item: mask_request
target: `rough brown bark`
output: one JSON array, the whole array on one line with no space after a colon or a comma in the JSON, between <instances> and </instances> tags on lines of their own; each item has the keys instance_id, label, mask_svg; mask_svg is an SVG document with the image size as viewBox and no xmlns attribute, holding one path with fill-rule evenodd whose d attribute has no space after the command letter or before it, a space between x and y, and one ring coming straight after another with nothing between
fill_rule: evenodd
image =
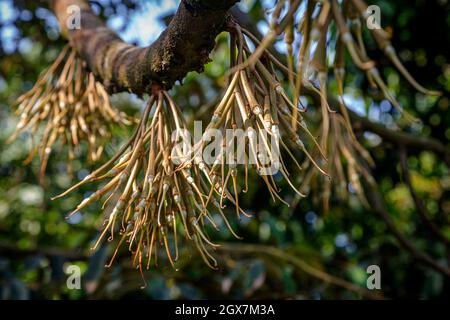
<instances>
[{"instance_id":1,"label":"rough brown bark","mask_svg":"<svg viewBox=\"0 0 450 320\"><path fill-rule=\"evenodd\" d=\"M162 86L169 89L177 80L182 80L189 71L202 72L205 64L209 61L209 53L213 49L216 37L223 29L228 9L239 0L182 0L177 11L167 28L152 45L142 48L125 43L120 37L111 30L107 28L104 22L94 14L86 0L50 0L53 9L59 21L62 30L78 53L83 57L92 71L111 93L123 91L128 91L138 94L149 93L153 81ZM67 22L71 17L67 8L72 5L78 6L81 10L81 29L68 30Z\"/></svg>"}]
</instances>

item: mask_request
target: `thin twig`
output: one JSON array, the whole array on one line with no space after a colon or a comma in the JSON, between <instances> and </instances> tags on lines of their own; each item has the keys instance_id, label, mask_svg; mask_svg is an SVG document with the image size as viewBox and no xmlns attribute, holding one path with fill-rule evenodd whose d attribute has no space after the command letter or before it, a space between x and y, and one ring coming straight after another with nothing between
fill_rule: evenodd
<instances>
[{"instance_id":1,"label":"thin twig","mask_svg":"<svg viewBox=\"0 0 450 320\"><path fill-rule=\"evenodd\" d=\"M56 248L45 247L33 248L25 249L19 248L15 245L7 242L5 243L1 242L0 245L0 256L7 257L16 258L14 259L37 255L46 256L61 256L70 261L87 260L90 256L82 250L75 250Z\"/></svg>"}]
</instances>

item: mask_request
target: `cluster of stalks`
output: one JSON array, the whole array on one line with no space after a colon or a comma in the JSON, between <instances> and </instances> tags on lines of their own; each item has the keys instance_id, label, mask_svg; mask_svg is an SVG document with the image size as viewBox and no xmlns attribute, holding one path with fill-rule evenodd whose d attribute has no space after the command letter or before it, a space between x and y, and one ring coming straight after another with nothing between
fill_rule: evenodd
<instances>
[{"instance_id":1,"label":"cluster of stalks","mask_svg":"<svg viewBox=\"0 0 450 320\"><path fill-rule=\"evenodd\" d=\"M237 237L223 211L222 197L228 199L237 206L238 214L245 214L238 206L229 192L221 188L209 166L197 157L193 159L180 147L186 138L187 127L181 111L166 91L155 86L140 122L132 136L109 161L87 176L80 182L59 196L61 197L85 184L95 181L107 181L102 187L80 203L69 216L106 197L103 207L105 214L103 230L92 249L95 249L109 233L108 242L118 236L119 242L108 266L111 265L121 246L125 243L133 256L133 265L141 270L157 264L158 248L165 252L173 268L179 256L178 244L180 231L182 237L193 242L207 265L212 268L217 268L217 262L210 251L218 246L211 241L204 228L208 224L219 231L218 225L210 211L221 217L232 234Z\"/></svg>"},{"instance_id":2,"label":"cluster of stalks","mask_svg":"<svg viewBox=\"0 0 450 320\"><path fill-rule=\"evenodd\" d=\"M328 177L327 173L320 167L308 149L309 144L319 153L318 159L327 161L319 143L311 133L303 117L299 114L294 122L293 115L297 110L301 113L306 111L299 100L295 103L285 90L278 79L276 68L285 68L273 55L268 52L260 59L255 60L253 65L247 64L247 60L252 54L249 44L258 45L259 41L247 30L232 21L229 26L231 53L231 70L229 74L229 83L221 100L215 108L212 118L206 130L212 129L235 132L241 131L246 133L246 140L241 140L243 153L235 152L233 140L229 139L223 142L212 167L213 174L218 175L223 188L233 189L236 204L238 201L237 195L240 191L237 181L238 169L244 172L244 182L243 193L248 190L248 174L250 168L254 168L264 181L274 201L277 199L287 204L279 194L279 188L274 181L274 174L281 174L290 187L301 197L305 197L294 184L282 155L286 156L295 164L296 170L301 171L302 167L293 150L300 150L304 156L322 174ZM305 81L304 85L321 94L311 83ZM204 147L208 142L204 140L199 143ZM238 137L238 133L231 135Z\"/></svg>"},{"instance_id":3,"label":"cluster of stalks","mask_svg":"<svg viewBox=\"0 0 450 320\"><path fill-rule=\"evenodd\" d=\"M239 26L232 26L237 37L238 57L233 70L239 70L251 78L253 94L267 99L260 99L259 105L269 105L276 110L277 118L272 118L287 134L296 132L298 128L309 136L317 147L310 155L304 148L304 144L296 145L306 152L307 157L305 163L302 167L300 195L306 194L312 187L321 190L324 211L328 212L330 196L334 194L347 199L350 185L363 205L367 204L361 182L362 177L369 183L373 180L367 169L367 165L374 165L368 153L355 138L344 100L345 64L347 52L353 63L365 73L372 88L379 90L408 123L418 120L404 110L389 89L376 66L376 62L369 58L364 41L362 26L369 17L366 4L361 0L344 0L339 4L337 0L279 0L271 11L269 30L261 40ZM400 61L390 41L390 35L380 28L368 29L378 46L407 81L418 91L427 95L440 95L440 92L427 90L414 79ZM302 114L305 110L300 103L300 96L312 92L320 98L320 123L317 142L306 127ZM334 51L334 78L337 83L339 102L339 110L330 110L327 100L329 77L330 51ZM269 52L269 47L282 33L287 50L285 65ZM291 99L287 98L278 81L276 74L284 73L288 86L285 91L291 93ZM256 48L251 53L246 45L246 40L251 40ZM270 91L273 87L280 90L277 96ZM273 96L280 97L282 92L282 98L275 102ZM319 85L318 90L311 83ZM307 169L319 169L320 176L317 171ZM252 115L255 120L259 115ZM248 104L252 106L252 98ZM301 15L300 21L295 20ZM231 50L233 56L233 43Z\"/></svg>"},{"instance_id":4,"label":"cluster of stalks","mask_svg":"<svg viewBox=\"0 0 450 320\"><path fill-rule=\"evenodd\" d=\"M306 193L310 190L320 190L318 197L321 201L324 214L328 213L330 208L329 203L332 195L336 198L343 200L348 201L350 191L355 193L361 203L368 208L368 203L363 189L362 178L368 183L373 183L373 178L368 170L368 166L373 167L374 162L369 153L358 141L348 123L342 115L338 113L330 114L330 134L325 146L329 156L326 169L329 174L333 177L333 182L320 176L313 170L307 170L312 164L306 164L301 190Z\"/></svg>"},{"instance_id":5,"label":"cluster of stalks","mask_svg":"<svg viewBox=\"0 0 450 320\"><path fill-rule=\"evenodd\" d=\"M28 163L38 154L41 162L40 169L40 180L43 182L50 155L58 141L61 146L67 146L68 154L68 167L69 175L72 171L72 162L75 158L76 147L83 141L87 142L88 152L88 160L97 162L103 151L103 142L111 137L110 128L111 124L128 125L130 121L125 114L114 109L110 104L109 97L102 84L94 79L93 74L86 69L85 64L77 55L75 51L68 44L62 51L52 65L41 75L32 89L18 98L18 106L17 113L20 117L15 131L8 141L16 139L21 133L30 132L32 139L32 148L24 163Z\"/></svg>"},{"instance_id":6,"label":"cluster of stalks","mask_svg":"<svg viewBox=\"0 0 450 320\"><path fill-rule=\"evenodd\" d=\"M400 113L409 122L417 120L405 111L389 89L376 66L376 62L370 59L365 46L362 27L370 17L370 12L367 11L367 4L362 0L343 0L340 5L337 0L279 0L272 12L269 30L246 64L253 65L278 36L284 33L287 50L287 66L289 70L289 80L296 99L301 95L303 78L315 79L319 83L322 92L326 94L328 79L328 63L329 51L333 49L335 54L334 65L334 73L339 87L339 95L341 99L344 91L345 65L345 57L346 51L355 65L365 73L370 84L373 88L381 91L385 97ZM377 45L397 69L412 86L421 93L428 95L440 95L439 92L427 90L414 79L400 61L390 41L390 35L381 28L370 28L369 31ZM301 12L301 21L294 21L299 12ZM330 48L330 43L335 43L335 48Z\"/></svg>"}]
</instances>

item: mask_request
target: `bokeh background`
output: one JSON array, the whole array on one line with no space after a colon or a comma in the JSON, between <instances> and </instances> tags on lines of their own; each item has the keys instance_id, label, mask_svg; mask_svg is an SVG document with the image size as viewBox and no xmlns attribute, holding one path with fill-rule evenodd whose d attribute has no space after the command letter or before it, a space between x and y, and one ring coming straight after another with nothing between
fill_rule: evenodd
<instances>
[{"instance_id":1,"label":"bokeh background","mask_svg":"<svg viewBox=\"0 0 450 320\"><path fill-rule=\"evenodd\" d=\"M51 64L65 43L59 32L58 24L45 1L0 0L0 299L211 299L215 298L278 299L357 299L363 297L345 286L329 283L321 271L357 286L366 287L367 266L375 264L380 266L382 273L382 294L389 298L448 298L450 294L450 279L418 262L412 254L403 248L388 230L384 221L360 203L354 195L347 202L332 198L330 212L325 216L313 195L290 207L272 202L260 179L253 177L250 190L242 199L242 207L255 217L232 223L244 240L236 240L227 231L211 234L215 241L228 243L227 249L215 253L221 266L218 271L209 270L193 248L184 246L184 258L178 263L179 271L174 271L163 259L158 267L145 272L147 286L142 290L143 282L138 271L132 268L125 250L110 269L103 268L114 246L106 243L96 253L89 250L103 220L99 205L94 205L69 219L64 218L90 190L86 187L60 200L51 201L50 197L62 191L96 167L80 159L74 163L75 177L67 177L64 153L55 152L51 157L45 185L39 185L37 174L39 166L37 159L27 166L22 163L31 147L29 137L24 135L10 145L5 142L17 123L14 100L32 86L40 73ZM448 147L450 142L450 32L450 5L447 0L379 0L370 2L381 6L382 26L392 34L394 45L411 73L424 85L444 91L442 98L427 97L417 93L395 72L379 51L369 46L370 55L377 60L390 88L406 108L422 120L422 125L404 129L415 134L436 139ZM359 137L376 161L374 175L390 216L398 229L419 249L426 252L440 263L448 266L450 255L448 243L437 237L422 222L400 169L398 148L373 134L357 132ZM155 39L178 4L178 0L106 1L91 1L92 6L126 41L146 46ZM450 180L448 168L440 157L428 151L412 150L407 159L414 187L422 200L428 215L445 237L450 238ZM225 33L218 38L217 47L203 74L190 73L181 86L173 87L171 93L190 119L205 119L220 91L228 64L227 39ZM390 128L396 128L396 114L389 103L370 90L363 74L352 67L347 78L346 100L352 110ZM262 33L267 29L263 10L273 7L273 1L249 1L241 3L241 9L249 14ZM117 94L112 97L113 105L131 115L138 115L144 101L130 94ZM69 290L66 285L66 268L73 263L82 269L82 290ZM111 154L130 132L118 128L111 142L106 146L107 154ZM282 194L288 202L295 200L290 188L283 188ZM278 50L283 51L283 45L277 45Z\"/></svg>"}]
</instances>

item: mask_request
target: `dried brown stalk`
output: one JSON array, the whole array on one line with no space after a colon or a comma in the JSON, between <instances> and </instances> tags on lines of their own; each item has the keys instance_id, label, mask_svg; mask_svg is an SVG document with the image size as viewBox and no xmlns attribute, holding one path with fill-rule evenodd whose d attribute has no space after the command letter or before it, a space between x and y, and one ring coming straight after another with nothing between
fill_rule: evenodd
<instances>
[{"instance_id":1,"label":"dried brown stalk","mask_svg":"<svg viewBox=\"0 0 450 320\"><path fill-rule=\"evenodd\" d=\"M71 174L71 163L75 158L76 149L81 143L86 143L88 150L88 160L97 161L103 153L103 142L111 137L110 126L114 124L123 125L128 125L132 122L124 113L117 110L111 106L108 95L101 83L95 80L93 74L86 70L84 62L78 58L74 50L67 45L54 62L39 78L31 90L19 97L17 113L20 117L15 131L9 140L11 142L24 132L29 132L33 140L33 147L24 163L28 163L38 154L41 162L40 173L40 181L43 183L50 155L56 145L66 146L68 155L68 170Z\"/></svg>"}]
</instances>

